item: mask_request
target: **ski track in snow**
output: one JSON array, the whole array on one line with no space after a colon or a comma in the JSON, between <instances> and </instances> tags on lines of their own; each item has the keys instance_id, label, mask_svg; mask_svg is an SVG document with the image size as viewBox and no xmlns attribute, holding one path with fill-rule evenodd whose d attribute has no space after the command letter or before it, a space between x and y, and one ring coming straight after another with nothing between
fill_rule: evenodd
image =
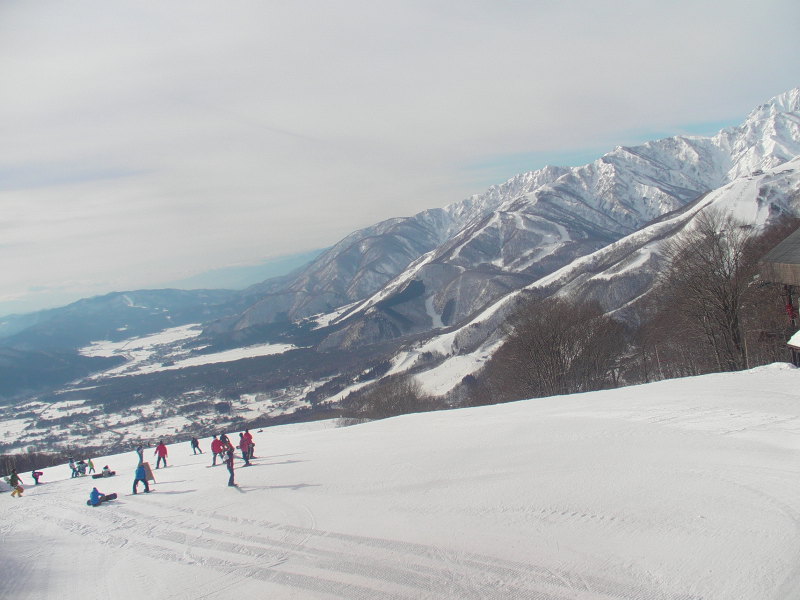
<instances>
[{"instance_id":1,"label":"ski track in snow","mask_svg":"<svg viewBox=\"0 0 800 600\"><path fill-rule=\"evenodd\" d=\"M106 547L104 554L120 562L142 558L214 570L219 576L193 591L194 598L218 597L220 580L242 577L266 581L296 589L348 598L562 598L582 597L580 592L591 592L593 598L635 597L640 598L667 598L637 587L624 587L598 578L586 578L529 564L498 560L492 557L451 551L433 546L316 530L312 513L308 513L306 526L291 525L265 520L243 518L206 511L174 506L157 500L155 492L135 507L123 498L116 504L86 511L64 500L57 502L48 519L67 535L66 543L73 544L72 537ZM6 590L16 598L26 598L24 589ZM293 564L291 572L280 567L291 560ZM35 556L26 556L26 563L35 564ZM543 590L530 596L532 586ZM160 510L149 513L154 506Z\"/></svg>"},{"instance_id":2,"label":"ski track in snow","mask_svg":"<svg viewBox=\"0 0 800 600\"><path fill-rule=\"evenodd\" d=\"M20 501L0 494L7 516L0 525L0 597L26 600L114 598L219 599L245 595L252 598L446 599L641 600L790 599L800 591L800 413L796 370L777 366L745 373L693 378L617 390L464 410L402 417L349 428L256 434L258 447L264 454L249 468L236 468L240 488L227 488L224 466L209 468L209 454L193 456L185 443L170 446L170 467L157 471L153 494L130 495L133 454L94 459L112 465L120 473L114 479L66 479L66 467L45 468L44 485L28 487ZM121 494L118 500L94 509L84 505L91 485Z\"/></svg>"}]
</instances>

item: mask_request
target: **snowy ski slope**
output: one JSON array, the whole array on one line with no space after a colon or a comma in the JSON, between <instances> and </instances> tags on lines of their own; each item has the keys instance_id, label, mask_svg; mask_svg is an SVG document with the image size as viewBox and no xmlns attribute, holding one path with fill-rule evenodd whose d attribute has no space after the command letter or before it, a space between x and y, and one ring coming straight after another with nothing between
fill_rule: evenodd
<instances>
[{"instance_id":1,"label":"snowy ski slope","mask_svg":"<svg viewBox=\"0 0 800 600\"><path fill-rule=\"evenodd\" d=\"M170 446L170 467L158 471L154 494L131 496L135 453L94 459L98 468L108 463L119 475L99 482L101 491L120 493L118 501L92 509L84 504L95 480L69 478L67 466L46 469L40 487L28 486L22 500L1 493L0 597L20 600L299 598L326 599L478 598L695 600L800 598L800 371L783 364L744 372L668 381L623 389L455 411L412 415L345 428L287 426L257 433L255 466L237 469L238 488L227 488L225 466L210 467L209 454L192 456L188 443Z\"/></svg>"}]
</instances>

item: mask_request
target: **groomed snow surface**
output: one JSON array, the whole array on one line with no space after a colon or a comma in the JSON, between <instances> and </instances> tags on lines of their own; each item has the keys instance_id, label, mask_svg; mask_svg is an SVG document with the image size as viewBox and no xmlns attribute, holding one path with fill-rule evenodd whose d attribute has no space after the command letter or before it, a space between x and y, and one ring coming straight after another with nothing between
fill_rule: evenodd
<instances>
[{"instance_id":1,"label":"groomed snow surface","mask_svg":"<svg viewBox=\"0 0 800 600\"><path fill-rule=\"evenodd\" d=\"M108 480L69 479L67 466L46 469L41 486L28 485L21 500L1 494L0 598L66 599L393 598L670 599L800 599L800 371L783 364L740 373L711 375L588 394L533 400L496 406L407 416L345 428L274 428L255 433L257 459L251 467L236 469L237 488L228 488L225 466L209 468L208 439L202 442L206 454L193 456L187 443L170 446L169 467L157 471L153 494L131 495L135 453L93 460L99 469L106 463L119 474ZM93 485L120 498L94 509L84 504ZM154 465L151 448L145 456Z\"/></svg>"}]
</instances>

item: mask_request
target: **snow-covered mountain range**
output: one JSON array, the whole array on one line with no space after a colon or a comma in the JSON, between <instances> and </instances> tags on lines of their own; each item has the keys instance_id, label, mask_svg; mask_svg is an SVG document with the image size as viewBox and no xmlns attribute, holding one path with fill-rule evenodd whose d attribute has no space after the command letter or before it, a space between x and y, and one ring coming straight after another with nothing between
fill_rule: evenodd
<instances>
[{"instance_id":1,"label":"snow-covered mountain range","mask_svg":"<svg viewBox=\"0 0 800 600\"><path fill-rule=\"evenodd\" d=\"M714 195L714 203L730 205L734 195L739 204L761 205L759 209L747 212L747 222L759 226L782 213L798 214L796 164L775 170L800 154L800 87L780 95L753 111L741 126L723 130L713 137L678 136L631 147L619 147L586 166L572 168L552 167L521 174L503 184L442 209L427 210L412 217L389 220L351 234L294 277L263 286L263 298L236 317L216 324L213 331L243 329L283 319L296 320L361 300L359 304L337 319L348 326L336 332L327 346L370 343L387 338L460 324L508 293L534 283L577 260L633 234L666 215L685 211L703 195ZM609 301L609 310L620 308Z\"/></svg>"},{"instance_id":2,"label":"snow-covered mountain range","mask_svg":"<svg viewBox=\"0 0 800 600\"><path fill-rule=\"evenodd\" d=\"M757 228L784 214L800 216L800 88L786 92L755 109L742 124L709 137L678 136L631 147L618 147L588 165L573 168L549 167L517 176L478 195L406 218L394 218L352 233L302 269L234 294L199 294L179 318L172 318L167 300L152 295L115 314L93 338L74 342L82 356L100 360L117 359L110 369L46 395L33 397L34 405L22 405L21 413L37 415L43 403L66 402L84 415L83 422L107 432L118 406L142 405L141 422L153 427L154 415L184 419L173 427L176 433L198 426L319 406L382 377L414 369L428 393L443 394L480 366L501 340L503 321L520 291L533 288L545 295L576 295L598 299L607 311L625 319L634 319L631 307L648 292L660 267L662 244L691 224L698 212L713 207L736 214L742 221ZM91 300L34 320L28 328L20 319L6 325L18 350L46 352L30 340L46 340L53 330L74 331L70 319L95 319L96 301ZM184 328L126 344L123 338L135 311L138 335L155 333L167 324ZM131 423L131 429L115 429L109 440L144 434ZM220 413L208 419L208 407L217 407ZM420 357L439 357L424 366ZM7 411L0 418L17 418ZM43 440L44 430L32 438Z\"/></svg>"}]
</instances>

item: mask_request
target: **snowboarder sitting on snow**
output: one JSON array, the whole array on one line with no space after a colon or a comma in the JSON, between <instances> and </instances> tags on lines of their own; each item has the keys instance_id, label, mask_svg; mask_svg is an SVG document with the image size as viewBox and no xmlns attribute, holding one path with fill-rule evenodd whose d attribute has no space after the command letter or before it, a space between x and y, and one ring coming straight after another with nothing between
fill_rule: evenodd
<instances>
[{"instance_id":1,"label":"snowboarder sitting on snow","mask_svg":"<svg viewBox=\"0 0 800 600\"><path fill-rule=\"evenodd\" d=\"M86 505L97 506L106 501L113 500L117 498L117 493L107 494L102 494L95 486L90 493L90 497Z\"/></svg>"},{"instance_id":2,"label":"snowboarder sitting on snow","mask_svg":"<svg viewBox=\"0 0 800 600\"><path fill-rule=\"evenodd\" d=\"M137 468L135 472L135 479L133 485L133 494L137 494L137 488L140 481L144 484L144 493L150 493L149 485L147 479L146 470L143 464L140 464Z\"/></svg>"},{"instance_id":3,"label":"snowboarder sitting on snow","mask_svg":"<svg viewBox=\"0 0 800 600\"><path fill-rule=\"evenodd\" d=\"M105 477L109 477L115 474L114 473L114 472L110 470L109 466L107 465L105 466L104 466L101 472L102 476Z\"/></svg>"}]
</instances>

